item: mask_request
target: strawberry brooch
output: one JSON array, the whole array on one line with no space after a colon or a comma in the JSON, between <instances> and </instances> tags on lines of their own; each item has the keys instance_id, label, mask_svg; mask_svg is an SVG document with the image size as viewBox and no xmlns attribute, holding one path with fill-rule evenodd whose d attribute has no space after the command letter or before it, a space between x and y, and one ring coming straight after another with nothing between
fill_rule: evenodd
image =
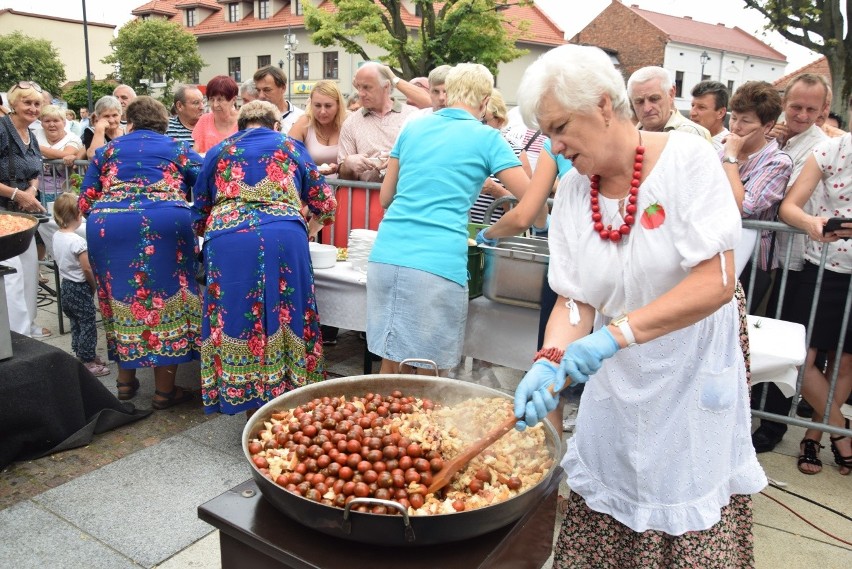
<instances>
[{"instance_id":1,"label":"strawberry brooch","mask_svg":"<svg viewBox=\"0 0 852 569\"><path fill-rule=\"evenodd\" d=\"M643 212L640 218L641 225L646 229L655 229L659 227L664 223L666 215L663 206L658 202L655 203L648 206Z\"/></svg>"}]
</instances>

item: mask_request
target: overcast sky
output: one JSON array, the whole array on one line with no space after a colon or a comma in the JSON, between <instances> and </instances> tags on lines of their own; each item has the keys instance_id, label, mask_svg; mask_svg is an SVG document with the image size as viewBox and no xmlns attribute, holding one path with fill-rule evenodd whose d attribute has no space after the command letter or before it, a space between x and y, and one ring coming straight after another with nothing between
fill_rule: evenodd
<instances>
[{"instance_id":1,"label":"overcast sky","mask_svg":"<svg viewBox=\"0 0 852 569\"><path fill-rule=\"evenodd\" d=\"M786 41L778 33L764 33L764 19L757 11L745 9L743 0L717 0L701 2L686 2L682 0L624 0L629 4L637 4L644 9L676 16L691 16L694 20L713 24L723 23L730 27L735 25L756 36L788 57L788 73L818 58L818 54ZM17 10L78 19L82 19L82 4L86 2L87 16L90 21L108 23L119 26L132 18L130 11L144 4L145 0L33 0L0 0L0 8L13 8ZM578 32L609 4L611 0L537 0L537 2L563 30L571 36Z\"/></svg>"}]
</instances>

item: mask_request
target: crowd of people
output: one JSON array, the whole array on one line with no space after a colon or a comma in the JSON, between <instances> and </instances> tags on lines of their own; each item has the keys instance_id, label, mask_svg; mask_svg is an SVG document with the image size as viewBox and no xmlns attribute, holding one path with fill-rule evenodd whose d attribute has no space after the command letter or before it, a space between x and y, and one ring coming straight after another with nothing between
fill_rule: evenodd
<instances>
[{"instance_id":1,"label":"crowd of people","mask_svg":"<svg viewBox=\"0 0 852 569\"><path fill-rule=\"evenodd\" d=\"M316 304L308 242L336 218L337 202L325 176L379 183L384 213L367 266L367 346L382 359L380 373L422 373L421 363L399 366L410 357L433 360L444 375L460 363L467 313L467 223L486 223L475 240L486 247L526 230L548 239L550 258L537 351L514 396L519 430L546 420L561 425L561 391L570 385L584 385L576 429L562 461L571 491L554 556L557 567L697 564L709 567L750 567L754 562L750 496L768 483L755 455L774 448L787 425L766 420L752 434L749 406L764 397L770 412L787 415L793 402L768 383L751 393L747 311L807 324L817 283L821 291L804 369L803 395L818 421L849 430L840 408L852 391L852 333L840 338L852 262L844 240L852 237L852 221L826 228L829 218L851 218L852 137L830 113L831 90L825 78L805 72L790 79L782 94L763 80L744 83L733 93L716 81L702 81L693 88L689 119L675 107L675 84L663 67L641 67L626 80L598 48L569 45L550 50L526 70L518 97L522 126L517 126L488 68L472 63L436 67L428 76L405 81L384 65L369 61L357 69L348 99L335 81L317 81L303 111L286 98L287 76L276 66L261 67L242 86L227 76L215 76L203 90L187 84L176 87L172 110L124 85L97 101L85 124L46 101L38 84L22 80L8 91L13 113L0 119L0 208L43 213L40 184L63 185L43 172L41 159L91 159L77 200L61 194L53 207L60 233L54 244L75 353L92 373L106 376L110 368L95 352L93 291L105 327L109 359L118 363L118 399L136 397L139 367L154 368L154 409L164 409L192 400L192 391L174 385L177 365L200 359L200 388L205 412L249 413L282 393L325 379L322 315ZM19 273L5 279L12 330L36 338L51 334L35 324L36 245L10 263ZM813 428L803 438L797 467L806 475L821 471L822 430ZM742 219L783 220L806 235L744 231ZM831 435L830 447L842 475L852 471L852 438ZM515 196L518 205L484 217L492 202L503 195ZM781 267L788 273L784 297L778 285ZM85 216L87 239L74 236ZM753 262L740 253L758 248Z\"/></svg>"}]
</instances>

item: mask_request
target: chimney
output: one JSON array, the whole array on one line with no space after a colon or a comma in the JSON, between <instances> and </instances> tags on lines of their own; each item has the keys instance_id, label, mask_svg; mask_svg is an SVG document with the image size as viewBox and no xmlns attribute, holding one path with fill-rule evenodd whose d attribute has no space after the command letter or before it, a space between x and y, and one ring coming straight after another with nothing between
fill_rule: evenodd
<instances>
[{"instance_id":1,"label":"chimney","mask_svg":"<svg viewBox=\"0 0 852 569\"><path fill-rule=\"evenodd\" d=\"M690 20L692 20L692 17L690 16L684 16L683 19Z\"/></svg>"},{"instance_id":2,"label":"chimney","mask_svg":"<svg viewBox=\"0 0 852 569\"><path fill-rule=\"evenodd\" d=\"M716 26L720 26L725 27L725 24L720 22L716 24L718 25Z\"/></svg>"}]
</instances>

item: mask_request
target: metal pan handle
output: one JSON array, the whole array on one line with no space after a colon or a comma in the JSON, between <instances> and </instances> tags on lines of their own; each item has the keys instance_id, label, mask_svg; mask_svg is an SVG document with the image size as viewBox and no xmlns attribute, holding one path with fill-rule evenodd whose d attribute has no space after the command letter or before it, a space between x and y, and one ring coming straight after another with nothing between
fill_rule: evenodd
<instances>
[{"instance_id":1,"label":"metal pan handle","mask_svg":"<svg viewBox=\"0 0 852 569\"><path fill-rule=\"evenodd\" d=\"M400 512L403 518L405 539L408 543L415 541L415 536L413 528L411 526L409 516L406 508L398 502L380 499L364 497L366 498L355 498L345 505L343 519L343 529L347 534L351 534L351 526L352 522L350 516L352 507L361 504L375 504L394 509Z\"/></svg>"},{"instance_id":2,"label":"metal pan handle","mask_svg":"<svg viewBox=\"0 0 852 569\"><path fill-rule=\"evenodd\" d=\"M434 368L434 373L435 377L439 377L439 370L437 365L434 361L426 359L414 358L409 358L401 361L399 365L399 370L401 373L403 365L410 365L412 362L417 363L427 364L429 367Z\"/></svg>"}]
</instances>

